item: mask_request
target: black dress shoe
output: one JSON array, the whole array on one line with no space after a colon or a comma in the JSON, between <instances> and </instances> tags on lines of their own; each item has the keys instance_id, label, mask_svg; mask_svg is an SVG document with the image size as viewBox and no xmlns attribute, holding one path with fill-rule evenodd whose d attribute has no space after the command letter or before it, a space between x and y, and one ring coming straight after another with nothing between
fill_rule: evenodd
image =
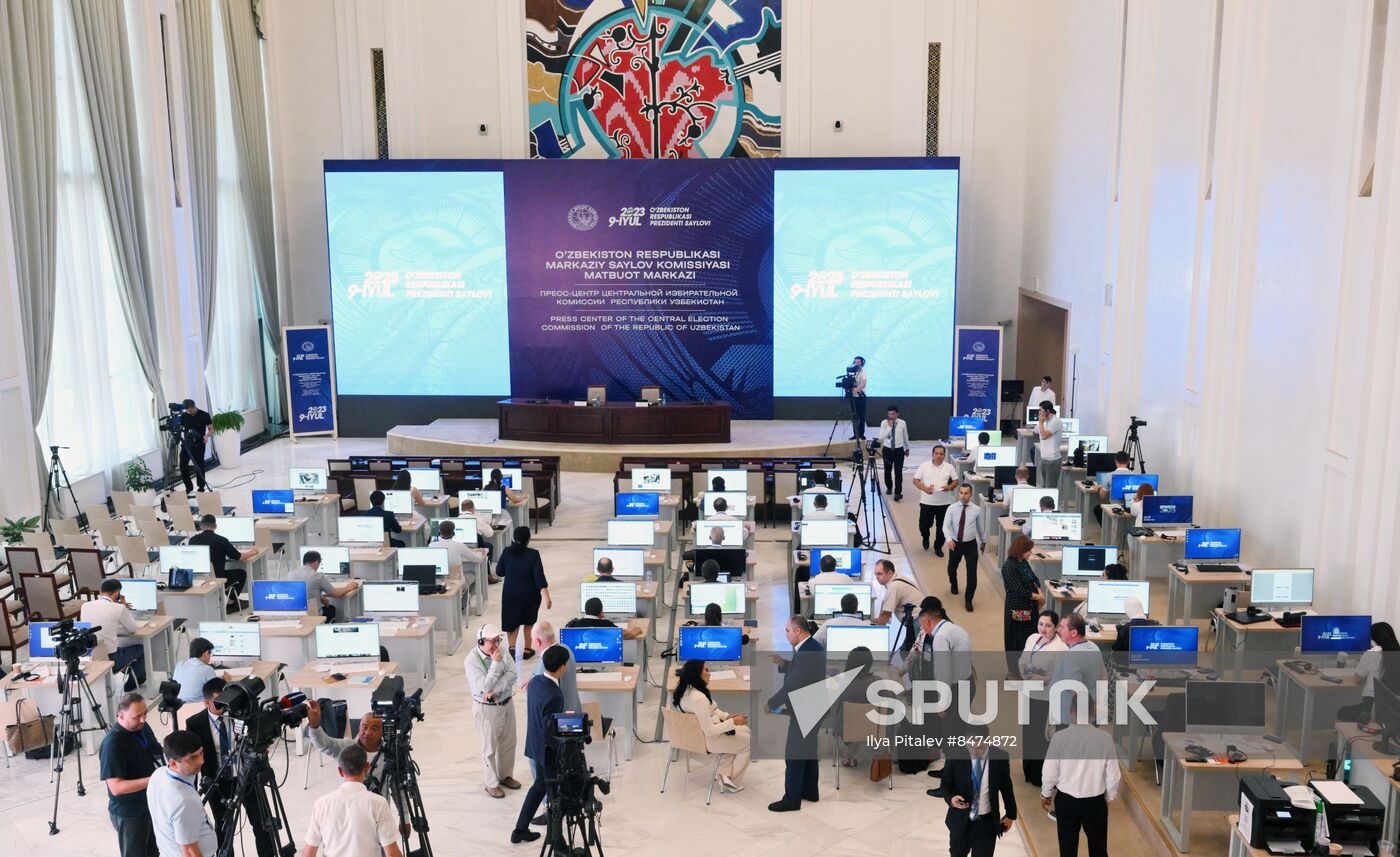
<instances>
[{"instance_id":1,"label":"black dress shoe","mask_svg":"<svg viewBox=\"0 0 1400 857\"><path fill-rule=\"evenodd\" d=\"M929 538L926 536L922 538L922 545L923 549L928 550L930 545Z\"/></svg>"},{"instance_id":2,"label":"black dress shoe","mask_svg":"<svg viewBox=\"0 0 1400 857\"><path fill-rule=\"evenodd\" d=\"M531 842L537 840L541 837L540 833L528 830L521 830L517 829L512 831L510 838L511 844L519 844L525 842Z\"/></svg>"},{"instance_id":3,"label":"black dress shoe","mask_svg":"<svg viewBox=\"0 0 1400 857\"><path fill-rule=\"evenodd\" d=\"M937 557L944 557L944 552L940 547L934 550Z\"/></svg>"},{"instance_id":4,"label":"black dress shoe","mask_svg":"<svg viewBox=\"0 0 1400 857\"><path fill-rule=\"evenodd\" d=\"M902 501L902 494L895 494L893 499L897 502Z\"/></svg>"},{"instance_id":5,"label":"black dress shoe","mask_svg":"<svg viewBox=\"0 0 1400 857\"><path fill-rule=\"evenodd\" d=\"M789 804L783 800L779 800L768 805L768 810L774 812L788 812L800 810L800 805Z\"/></svg>"},{"instance_id":6,"label":"black dress shoe","mask_svg":"<svg viewBox=\"0 0 1400 857\"><path fill-rule=\"evenodd\" d=\"M951 594L955 595L959 594L959 590L958 586L956 582L951 582Z\"/></svg>"},{"instance_id":7,"label":"black dress shoe","mask_svg":"<svg viewBox=\"0 0 1400 857\"><path fill-rule=\"evenodd\" d=\"M941 779L943 775L943 770L944 769L940 768L936 770L931 769L926 772L930 778L937 778Z\"/></svg>"},{"instance_id":8,"label":"black dress shoe","mask_svg":"<svg viewBox=\"0 0 1400 857\"><path fill-rule=\"evenodd\" d=\"M946 798L947 794L944 789L942 787L935 789L927 789L926 792L928 796L936 798Z\"/></svg>"},{"instance_id":9,"label":"black dress shoe","mask_svg":"<svg viewBox=\"0 0 1400 857\"><path fill-rule=\"evenodd\" d=\"M810 802L815 803L819 802L819 795L815 796L805 796L804 794L803 800Z\"/></svg>"},{"instance_id":10,"label":"black dress shoe","mask_svg":"<svg viewBox=\"0 0 1400 857\"><path fill-rule=\"evenodd\" d=\"M535 826L547 826L548 822L548 812L543 812L530 820L530 825Z\"/></svg>"},{"instance_id":11,"label":"black dress shoe","mask_svg":"<svg viewBox=\"0 0 1400 857\"><path fill-rule=\"evenodd\" d=\"M965 608L967 612L974 612L973 605L971 601L965 601Z\"/></svg>"}]
</instances>

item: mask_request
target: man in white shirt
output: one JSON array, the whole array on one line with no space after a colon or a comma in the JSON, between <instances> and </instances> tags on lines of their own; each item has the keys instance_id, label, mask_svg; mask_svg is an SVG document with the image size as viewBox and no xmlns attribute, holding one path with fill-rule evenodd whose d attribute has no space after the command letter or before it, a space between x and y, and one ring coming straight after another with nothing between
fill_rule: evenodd
<instances>
[{"instance_id":1,"label":"man in white shirt","mask_svg":"<svg viewBox=\"0 0 1400 857\"><path fill-rule=\"evenodd\" d=\"M338 790L322 797L314 804L310 826L305 838L306 846L302 857L315 857L323 847L328 857L378 857L382 850L385 857L401 857L397 814L385 798L366 789L364 782L369 766L365 750L357 745L351 745L342 750L338 758L338 769L343 781Z\"/></svg>"},{"instance_id":2,"label":"man in white shirt","mask_svg":"<svg viewBox=\"0 0 1400 857\"><path fill-rule=\"evenodd\" d=\"M965 561L967 569L965 593L965 609L971 613L973 609L973 599L977 586L977 561L986 539L982 526L981 508L972 502L972 486L964 483L958 487L958 501L949 509L944 522L943 532L949 548L948 575L952 594L959 594L957 568L960 561Z\"/></svg>"},{"instance_id":3,"label":"man in white shirt","mask_svg":"<svg viewBox=\"0 0 1400 857\"><path fill-rule=\"evenodd\" d=\"M883 462L885 490L896 501L902 500L903 469L905 458L909 451L909 439L907 423L899 417L899 409L897 405L892 404L887 407L887 418L880 426L879 441Z\"/></svg>"},{"instance_id":4,"label":"man in white shirt","mask_svg":"<svg viewBox=\"0 0 1400 857\"><path fill-rule=\"evenodd\" d=\"M493 584L499 583L501 579L489 571L493 555L492 539L494 532L492 524L493 515L488 512L477 514L473 500L466 500L461 503L459 514L459 519L466 517L474 518L477 530L475 540L470 534L463 531L457 533L457 537L465 543L472 542L480 549L485 552L488 571L488 583Z\"/></svg>"},{"instance_id":5,"label":"man in white shirt","mask_svg":"<svg viewBox=\"0 0 1400 857\"><path fill-rule=\"evenodd\" d=\"M746 518L741 519L734 515L729 513L727 500L723 497L718 497L713 502L713 514L708 516L708 520L731 521L738 521L742 520L744 530L746 534L753 534L755 527L754 522Z\"/></svg>"},{"instance_id":6,"label":"man in white shirt","mask_svg":"<svg viewBox=\"0 0 1400 857\"><path fill-rule=\"evenodd\" d=\"M819 564L819 573L809 579L809 583L813 585L818 584L850 584L859 581L859 574L851 576L837 570L837 562L836 557L830 554L823 554Z\"/></svg>"},{"instance_id":7,"label":"man in white shirt","mask_svg":"<svg viewBox=\"0 0 1400 857\"><path fill-rule=\"evenodd\" d=\"M860 615L859 610L859 600L854 593L848 593L842 596L841 606L841 612L834 614L821 625L813 636L825 648L827 640L827 631L828 627L845 626L863 626L867 624L867 618Z\"/></svg>"},{"instance_id":8,"label":"man in white shirt","mask_svg":"<svg viewBox=\"0 0 1400 857\"><path fill-rule=\"evenodd\" d=\"M919 605L924 597L923 592L909 579L896 575L894 564L890 560L882 559L877 561L875 569L875 579L884 589L884 597L872 623L878 625L887 625L892 621L902 621L904 605Z\"/></svg>"},{"instance_id":9,"label":"man in white shirt","mask_svg":"<svg viewBox=\"0 0 1400 857\"><path fill-rule=\"evenodd\" d=\"M477 577L477 568L487 559L487 553L484 549L468 546L462 542L456 540L456 526L451 520L444 520L439 523L438 540L431 545L447 551L450 574L460 577L470 585L474 584ZM464 538L471 538L471 534L464 534ZM466 566L472 566L470 571Z\"/></svg>"},{"instance_id":10,"label":"man in white shirt","mask_svg":"<svg viewBox=\"0 0 1400 857\"><path fill-rule=\"evenodd\" d=\"M1057 823L1060 855L1078 855L1081 828L1087 840L1089 857L1107 857L1108 803L1115 800L1121 781L1116 745L1110 733L1082 721L1056 733L1049 742L1042 777L1042 806L1049 812L1053 804L1053 817Z\"/></svg>"},{"instance_id":11,"label":"man in white shirt","mask_svg":"<svg viewBox=\"0 0 1400 857\"><path fill-rule=\"evenodd\" d=\"M853 417L853 434L851 440L865 440L867 408L865 359L861 356L855 356L851 364L856 367L854 385L851 390Z\"/></svg>"},{"instance_id":12,"label":"man in white shirt","mask_svg":"<svg viewBox=\"0 0 1400 857\"><path fill-rule=\"evenodd\" d=\"M1047 375L1042 377L1040 384L1031 390L1027 398L1028 408L1033 409L1038 407L1042 401L1050 401L1053 405L1057 405L1057 399L1055 391L1051 388L1052 378Z\"/></svg>"},{"instance_id":13,"label":"man in white shirt","mask_svg":"<svg viewBox=\"0 0 1400 857\"><path fill-rule=\"evenodd\" d=\"M506 635L488 623L479 632L476 646L465 656L465 670L474 704L473 714L480 737L486 793L494 798L505 798L504 788L518 789L522 786L513 777L516 743L516 722L514 706L511 701L516 678L516 667L507 647L501 644Z\"/></svg>"},{"instance_id":14,"label":"man in white shirt","mask_svg":"<svg viewBox=\"0 0 1400 857\"><path fill-rule=\"evenodd\" d=\"M834 512L829 510L829 498L838 495L827 493L817 493L812 499L813 508L812 512L804 516L806 520L836 520L840 517Z\"/></svg>"},{"instance_id":15,"label":"man in white shirt","mask_svg":"<svg viewBox=\"0 0 1400 857\"><path fill-rule=\"evenodd\" d=\"M1049 400L1045 400L1040 403L1040 414L1036 429L1038 459L1038 480L1041 488L1058 488L1061 469L1061 457L1062 421L1056 415L1054 404Z\"/></svg>"},{"instance_id":16,"label":"man in white shirt","mask_svg":"<svg viewBox=\"0 0 1400 857\"><path fill-rule=\"evenodd\" d=\"M943 527L947 510L954 499L953 492L958 482L957 470L953 464L946 459L946 448L940 443L933 447L931 460L922 464L916 469L913 479L913 485L920 493L919 500L920 506L919 525L923 549L928 550L931 529L935 532L934 548L936 556L942 557L944 540Z\"/></svg>"},{"instance_id":17,"label":"man in white shirt","mask_svg":"<svg viewBox=\"0 0 1400 857\"><path fill-rule=\"evenodd\" d=\"M113 576L100 584L100 597L81 606L79 621L90 623L100 629L96 632L101 653L112 661L114 672L130 666L131 671L126 683L125 691L133 691L147 680L143 646L139 642L120 647L118 641L118 634L132 636L141 628L132 615L125 599L121 594L121 582Z\"/></svg>"},{"instance_id":18,"label":"man in white shirt","mask_svg":"<svg viewBox=\"0 0 1400 857\"><path fill-rule=\"evenodd\" d=\"M160 857L214 857L218 847L218 839L195 785L195 780L203 764L203 748L201 740L192 732L177 730L165 737L162 747L168 764L153 773L146 788L146 799Z\"/></svg>"}]
</instances>

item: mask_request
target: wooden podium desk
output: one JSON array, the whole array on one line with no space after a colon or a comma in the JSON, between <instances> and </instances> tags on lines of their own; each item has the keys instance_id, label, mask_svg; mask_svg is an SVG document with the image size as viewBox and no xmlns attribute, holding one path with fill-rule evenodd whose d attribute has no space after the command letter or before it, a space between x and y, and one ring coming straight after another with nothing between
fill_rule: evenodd
<instances>
[{"instance_id":1,"label":"wooden podium desk","mask_svg":"<svg viewBox=\"0 0 1400 857\"><path fill-rule=\"evenodd\" d=\"M571 401L542 400L514 398L499 401L498 432L501 439L529 441L624 444L726 443L730 441L731 407L726 402L691 402L639 407L634 402L608 403L598 406L580 406Z\"/></svg>"}]
</instances>

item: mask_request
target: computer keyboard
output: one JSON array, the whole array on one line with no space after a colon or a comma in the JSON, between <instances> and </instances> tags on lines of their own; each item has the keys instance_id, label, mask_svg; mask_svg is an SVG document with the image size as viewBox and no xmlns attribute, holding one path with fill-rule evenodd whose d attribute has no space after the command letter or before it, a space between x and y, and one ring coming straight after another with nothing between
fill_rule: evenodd
<instances>
[{"instance_id":1,"label":"computer keyboard","mask_svg":"<svg viewBox=\"0 0 1400 857\"><path fill-rule=\"evenodd\" d=\"M620 672L598 672L594 673L579 673L575 676L579 683L583 684L597 682L617 681L621 679L623 674ZM712 672L712 680L714 675Z\"/></svg>"},{"instance_id":2,"label":"computer keyboard","mask_svg":"<svg viewBox=\"0 0 1400 857\"><path fill-rule=\"evenodd\" d=\"M735 680L739 674L734 670L718 670L716 671L711 671L710 677L711 681Z\"/></svg>"},{"instance_id":3,"label":"computer keyboard","mask_svg":"<svg viewBox=\"0 0 1400 857\"><path fill-rule=\"evenodd\" d=\"M1219 573L1241 573L1243 570L1239 565L1226 563L1203 563L1197 565L1197 570L1202 572Z\"/></svg>"},{"instance_id":4,"label":"computer keyboard","mask_svg":"<svg viewBox=\"0 0 1400 857\"><path fill-rule=\"evenodd\" d=\"M379 663L322 664L314 665L314 671L322 673L329 673L336 672L346 674L379 672Z\"/></svg>"}]
</instances>

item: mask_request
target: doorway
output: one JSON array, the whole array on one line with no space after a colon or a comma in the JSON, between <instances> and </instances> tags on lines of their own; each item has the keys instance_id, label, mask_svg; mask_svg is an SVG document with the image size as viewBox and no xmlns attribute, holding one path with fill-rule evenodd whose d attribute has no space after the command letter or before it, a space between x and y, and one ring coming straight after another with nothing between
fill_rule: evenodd
<instances>
[{"instance_id":1,"label":"doorway","mask_svg":"<svg viewBox=\"0 0 1400 857\"><path fill-rule=\"evenodd\" d=\"M1074 403L1069 400L1071 385L1068 375L1068 340L1070 304L1042 294L1021 289L1019 293L1016 345L1016 377L1024 382L1027 391L1036 386L1043 375L1052 375L1052 384L1066 413L1072 414Z\"/></svg>"}]
</instances>

